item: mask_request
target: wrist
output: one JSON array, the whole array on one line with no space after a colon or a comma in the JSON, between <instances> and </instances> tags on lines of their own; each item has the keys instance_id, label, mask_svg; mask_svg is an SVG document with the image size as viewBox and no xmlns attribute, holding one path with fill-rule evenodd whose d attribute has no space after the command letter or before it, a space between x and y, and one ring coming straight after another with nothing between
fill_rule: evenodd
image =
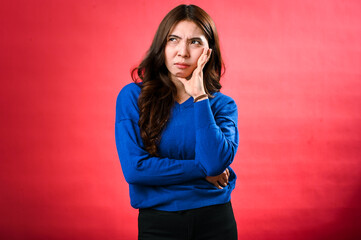
<instances>
[{"instance_id":1,"label":"wrist","mask_svg":"<svg viewBox=\"0 0 361 240\"><path fill-rule=\"evenodd\" d=\"M201 94L192 98L194 98L194 103L200 101L207 99L208 99L208 95L204 93L205 94Z\"/></svg>"}]
</instances>

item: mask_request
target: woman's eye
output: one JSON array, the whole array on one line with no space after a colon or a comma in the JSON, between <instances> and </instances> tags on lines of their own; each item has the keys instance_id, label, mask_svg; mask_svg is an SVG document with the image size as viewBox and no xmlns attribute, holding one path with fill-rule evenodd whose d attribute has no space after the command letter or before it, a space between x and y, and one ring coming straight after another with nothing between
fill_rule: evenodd
<instances>
[{"instance_id":1,"label":"woman's eye","mask_svg":"<svg viewBox=\"0 0 361 240\"><path fill-rule=\"evenodd\" d=\"M169 38L169 40L167 41L174 42L178 39L174 38Z\"/></svg>"},{"instance_id":2,"label":"woman's eye","mask_svg":"<svg viewBox=\"0 0 361 240\"><path fill-rule=\"evenodd\" d=\"M191 43L192 44L200 45L202 43L198 40L192 40Z\"/></svg>"}]
</instances>

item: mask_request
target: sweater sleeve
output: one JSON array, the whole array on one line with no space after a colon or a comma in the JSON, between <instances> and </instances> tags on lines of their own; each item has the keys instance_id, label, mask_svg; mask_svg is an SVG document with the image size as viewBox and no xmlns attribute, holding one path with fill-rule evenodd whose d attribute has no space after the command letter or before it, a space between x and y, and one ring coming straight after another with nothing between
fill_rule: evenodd
<instances>
[{"instance_id":1,"label":"sweater sleeve","mask_svg":"<svg viewBox=\"0 0 361 240\"><path fill-rule=\"evenodd\" d=\"M206 177L204 170L196 160L181 160L166 158L155 157L151 155L145 150L140 134L140 129L137 123L139 116L136 103L137 99L136 94L132 94L127 90L122 90L117 99L116 113L115 134L116 145L125 180L130 184L149 185L153 186L177 184L192 180Z\"/></svg>"},{"instance_id":2,"label":"sweater sleeve","mask_svg":"<svg viewBox=\"0 0 361 240\"><path fill-rule=\"evenodd\" d=\"M208 99L195 103L195 115L196 137L196 161L200 163L203 167L207 176L215 176L221 174L232 162L236 153L238 145L238 139L237 120L238 116L236 103L230 98L224 95L223 96L225 101L217 105L213 113L211 108L209 99Z\"/></svg>"}]
</instances>

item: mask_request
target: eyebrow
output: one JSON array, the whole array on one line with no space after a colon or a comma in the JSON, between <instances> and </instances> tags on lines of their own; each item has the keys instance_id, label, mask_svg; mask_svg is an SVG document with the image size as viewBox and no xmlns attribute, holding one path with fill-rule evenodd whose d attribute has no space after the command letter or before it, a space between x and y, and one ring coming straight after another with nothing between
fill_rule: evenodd
<instances>
[{"instance_id":1,"label":"eyebrow","mask_svg":"<svg viewBox=\"0 0 361 240\"><path fill-rule=\"evenodd\" d=\"M196 40L202 42L203 42L201 38L199 37L193 37L188 40ZM182 38L176 35L172 34L167 37L169 38L171 37L180 39Z\"/></svg>"}]
</instances>

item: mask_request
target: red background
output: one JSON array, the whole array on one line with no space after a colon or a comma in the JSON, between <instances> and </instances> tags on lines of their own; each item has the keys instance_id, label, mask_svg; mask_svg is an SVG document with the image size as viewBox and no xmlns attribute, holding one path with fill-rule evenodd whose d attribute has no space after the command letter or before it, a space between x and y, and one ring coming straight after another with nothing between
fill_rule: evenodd
<instances>
[{"instance_id":1,"label":"red background","mask_svg":"<svg viewBox=\"0 0 361 240\"><path fill-rule=\"evenodd\" d=\"M127 184L123 178L115 146L114 134L115 100L120 89L130 81L130 69L138 64L148 48L158 25L167 12L182 1L36 0L0 1L0 57L1 85L0 156L1 160L0 239L137 239L137 211L130 207ZM292 1L286 0L200 1L191 2L204 8L216 21L227 71L222 81L224 92L236 100L239 110L240 146L233 166L239 178L232 198L240 239L355 239L361 236L361 192L361 2L357 0L315 0Z\"/></svg>"}]
</instances>

